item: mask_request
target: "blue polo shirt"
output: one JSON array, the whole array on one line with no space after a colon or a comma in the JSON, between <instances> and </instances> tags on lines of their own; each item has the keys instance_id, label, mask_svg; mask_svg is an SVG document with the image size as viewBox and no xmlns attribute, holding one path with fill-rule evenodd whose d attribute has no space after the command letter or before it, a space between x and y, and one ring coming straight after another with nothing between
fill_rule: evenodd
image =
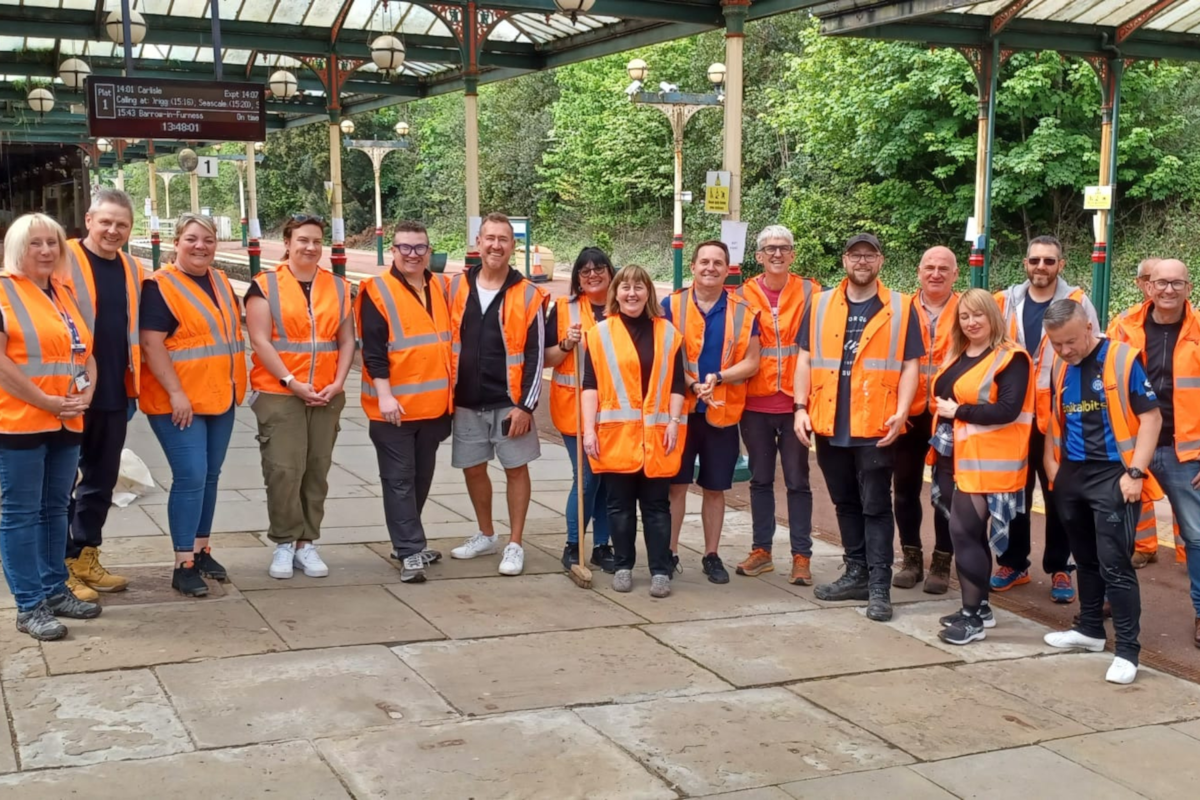
<instances>
[{"instance_id":1,"label":"blue polo shirt","mask_svg":"<svg viewBox=\"0 0 1200 800\"><path fill-rule=\"evenodd\" d=\"M1121 462L1121 457L1112 428L1102 376L1104 360L1110 344L1109 340L1103 338L1095 349L1076 366L1068 366L1064 378L1062 404L1065 418L1064 459L1073 462L1095 461L1106 462ZM1157 400L1139 359L1134 361L1129 380L1129 401L1135 414L1145 413L1157 407Z\"/></svg>"},{"instance_id":2,"label":"blue polo shirt","mask_svg":"<svg viewBox=\"0 0 1200 800\"><path fill-rule=\"evenodd\" d=\"M700 381L710 374L715 374L721 370L726 334L726 310L728 303L726 290L720 296L707 313L702 312L695 303L694 295L689 292L689 301L693 305L692 312L703 315L705 322L703 343L698 362ZM666 319L674 324L672 316L670 296L661 302ZM758 321L754 318L751 335L757 337L760 333ZM697 402L696 413L706 412L706 403Z\"/></svg>"}]
</instances>

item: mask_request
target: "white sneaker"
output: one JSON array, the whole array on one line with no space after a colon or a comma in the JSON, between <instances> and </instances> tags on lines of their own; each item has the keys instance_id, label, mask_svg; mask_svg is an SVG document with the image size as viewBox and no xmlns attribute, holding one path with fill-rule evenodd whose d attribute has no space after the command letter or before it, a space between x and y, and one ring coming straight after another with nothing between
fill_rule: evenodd
<instances>
[{"instance_id":1,"label":"white sneaker","mask_svg":"<svg viewBox=\"0 0 1200 800\"><path fill-rule=\"evenodd\" d=\"M328 576L329 568L320 557L317 546L310 541L306 546L296 549L294 555L294 564L302 569L306 576L315 578Z\"/></svg>"},{"instance_id":2,"label":"white sneaker","mask_svg":"<svg viewBox=\"0 0 1200 800\"><path fill-rule=\"evenodd\" d=\"M1138 666L1124 658L1115 657L1106 675L1106 680L1112 683L1126 685L1133 683L1136 677L1138 670Z\"/></svg>"},{"instance_id":3,"label":"white sneaker","mask_svg":"<svg viewBox=\"0 0 1200 800\"><path fill-rule=\"evenodd\" d=\"M487 536L478 532L459 547L452 549L451 556L456 559L471 559L483 555L494 554L498 550L497 536Z\"/></svg>"},{"instance_id":4,"label":"white sneaker","mask_svg":"<svg viewBox=\"0 0 1200 800\"><path fill-rule=\"evenodd\" d=\"M514 543L510 543L504 548L503 555L499 568L500 575L513 576L519 575L523 572L524 558L524 552L521 545Z\"/></svg>"},{"instance_id":5,"label":"white sneaker","mask_svg":"<svg viewBox=\"0 0 1200 800\"><path fill-rule=\"evenodd\" d=\"M1105 649L1106 639L1086 636L1074 630L1047 633L1044 637L1045 643L1053 647L1071 649L1081 649L1091 652L1100 652Z\"/></svg>"},{"instance_id":6,"label":"white sneaker","mask_svg":"<svg viewBox=\"0 0 1200 800\"><path fill-rule=\"evenodd\" d=\"M278 579L289 579L293 577L293 564L295 553L295 544L290 542L285 544L277 544L273 556L269 572L270 577Z\"/></svg>"}]
</instances>

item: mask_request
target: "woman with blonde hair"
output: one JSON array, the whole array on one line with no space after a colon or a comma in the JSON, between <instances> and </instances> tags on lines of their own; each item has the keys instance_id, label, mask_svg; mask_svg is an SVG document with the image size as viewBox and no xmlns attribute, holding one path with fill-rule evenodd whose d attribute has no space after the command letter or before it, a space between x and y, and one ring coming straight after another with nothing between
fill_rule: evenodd
<instances>
[{"instance_id":1,"label":"woman with blonde hair","mask_svg":"<svg viewBox=\"0 0 1200 800\"><path fill-rule=\"evenodd\" d=\"M69 502L78 465L84 415L94 392L96 367L92 352L92 336L71 289L65 284L66 238L61 226L47 215L34 213L17 218L4 238L4 274L0 275L0 550L5 578L17 604L17 630L43 641L62 639L69 631L56 617L87 619L100 615L100 605L79 600L67 589L68 572L62 556L66 546Z\"/></svg>"},{"instance_id":2,"label":"woman with blonde hair","mask_svg":"<svg viewBox=\"0 0 1200 800\"><path fill-rule=\"evenodd\" d=\"M216 502L218 481L235 422L235 408L243 400L247 379L240 309L226 274L212 266L217 250L216 227L210 218L189 213L180 215L175 228L175 263L165 265L144 282L139 324L142 351L148 370L143 372L140 405L162 447L173 473L168 502L168 523L176 557L172 586L186 596L204 596L209 592L203 578L225 581L228 573L212 556L209 540Z\"/></svg>"},{"instance_id":3,"label":"woman with blonde hair","mask_svg":"<svg viewBox=\"0 0 1200 800\"><path fill-rule=\"evenodd\" d=\"M610 532L615 551L613 589L619 592L631 592L637 529L637 508L640 504L651 579L651 597L669 597L673 562L671 552L670 480L679 472L682 456L681 431L686 379L682 361L682 335L663 317L649 273L641 266L629 265L617 272L610 284L605 319L587 332L582 389L583 448L595 473L602 474L607 489Z\"/></svg>"},{"instance_id":4,"label":"woman with blonde hair","mask_svg":"<svg viewBox=\"0 0 1200 800\"><path fill-rule=\"evenodd\" d=\"M1027 352L1010 338L998 305L991 294L979 288L968 290L959 299L950 352L934 380L935 428L929 460L934 466L933 501L939 513L947 513L963 604L962 610L941 619L940 639L959 646L985 638L985 629L996 624L988 600L993 549L1002 554L1007 547L1009 522L1024 509L1030 431L1033 423L1034 401L1031 360Z\"/></svg>"}]
</instances>

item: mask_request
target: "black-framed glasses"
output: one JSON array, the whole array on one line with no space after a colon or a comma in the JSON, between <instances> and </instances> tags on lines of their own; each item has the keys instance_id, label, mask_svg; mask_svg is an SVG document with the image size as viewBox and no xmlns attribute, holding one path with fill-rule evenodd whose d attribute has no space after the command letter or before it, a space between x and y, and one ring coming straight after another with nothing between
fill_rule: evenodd
<instances>
[{"instance_id":1,"label":"black-framed glasses","mask_svg":"<svg viewBox=\"0 0 1200 800\"><path fill-rule=\"evenodd\" d=\"M291 220L299 224L308 224L310 223L319 225L323 227L325 222L324 217L318 215L302 214L295 214L291 216Z\"/></svg>"},{"instance_id":2,"label":"black-framed glasses","mask_svg":"<svg viewBox=\"0 0 1200 800\"><path fill-rule=\"evenodd\" d=\"M759 249L759 251L768 255L774 255L789 254L794 252L794 246L790 245L767 245Z\"/></svg>"},{"instance_id":3,"label":"black-framed glasses","mask_svg":"<svg viewBox=\"0 0 1200 800\"><path fill-rule=\"evenodd\" d=\"M589 265L580 269L578 273L580 277L603 274L607 273L609 271L607 267L601 266Z\"/></svg>"},{"instance_id":4,"label":"black-framed glasses","mask_svg":"<svg viewBox=\"0 0 1200 800\"><path fill-rule=\"evenodd\" d=\"M1026 260L1030 266L1037 266L1041 265L1050 266L1054 266L1058 263L1059 259L1055 257L1028 257Z\"/></svg>"},{"instance_id":5,"label":"black-framed glasses","mask_svg":"<svg viewBox=\"0 0 1200 800\"><path fill-rule=\"evenodd\" d=\"M430 252L431 246L428 244L419 244L415 245L403 243L393 243L392 247L403 256L415 255L419 257L423 257Z\"/></svg>"},{"instance_id":6,"label":"black-framed glasses","mask_svg":"<svg viewBox=\"0 0 1200 800\"><path fill-rule=\"evenodd\" d=\"M1157 291L1164 291L1169 288L1177 292L1185 291L1190 284L1189 281L1180 279L1174 280L1151 280L1150 282Z\"/></svg>"},{"instance_id":7,"label":"black-framed glasses","mask_svg":"<svg viewBox=\"0 0 1200 800\"><path fill-rule=\"evenodd\" d=\"M851 263L873 263L882 256L878 253L846 253L845 256Z\"/></svg>"}]
</instances>

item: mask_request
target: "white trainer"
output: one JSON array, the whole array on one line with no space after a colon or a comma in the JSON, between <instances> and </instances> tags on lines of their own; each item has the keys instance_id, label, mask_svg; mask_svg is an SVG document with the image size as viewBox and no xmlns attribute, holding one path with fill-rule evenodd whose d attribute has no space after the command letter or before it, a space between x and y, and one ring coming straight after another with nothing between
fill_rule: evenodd
<instances>
[{"instance_id":1,"label":"white trainer","mask_svg":"<svg viewBox=\"0 0 1200 800\"><path fill-rule=\"evenodd\" d=\"M1138 666L1123 658L1116 656L1107 672L1106 677L1106 681L1116 684L1127 685L1133 683L1136 677L1138 670Z\"/></svg>"},{"instance_id":2,"label":"white trainer","mask_svg":"<svg viewBox=\"0 0 1200 800\"><path fill-rule=\"evenodd\" d=\"M510 543L504 548L502 559L499 568L499 574L507 576L515 576L519 575L523 572L524 560L524 552L521 545L514 543Z\"/></svg>"},{"instance_id":3,"label":"white trainer","mask_svg":"<svg viewBox=\"0 0 1200 800\"><path fill-rule=\"evenodd\" d=\"M457 559L471 559L483 555L489 555L498 551L497 536L486 536L481 533L477 533L460 546L451 550L451 557Z\"/></svg>"},{"instance_id":4,"label":"white trainer","mask_svg":"<svg viewBox=\"0 0 1200 800\"><path fill-rule=\"evenodd\" d=\"M1086 636L1074 630L1068 630L1048 633L1044 637L1045 643L1053 647L1068 649L1081 649L1091 652L1101 652L1105 649L1106 640L1102 638L1097 638Z\"/></svg>"},{"instance_id":5,"label":"white trainer","mask_svg":"<svg viewBox=\"0 0 1200 800\"><path fill-rule=\"evenodd\" d=\"M293 563L295 555L295 543L286 543L276 545L269 571L270 577L278 579L289 579L293 577Z\"/></svg>"},{"instance_id":6,"label":"white trainer","mask_svg":"<svg viewBox=\"0 0 1200 800\"><path fill-rule=\"evenodd\" d=\"M329 568L321 558L316 545L310 542L305 547L296 548L294 555L294 565L300 567L306 576L316 578L329 576Z\"/></svg>"}]
</instances>

